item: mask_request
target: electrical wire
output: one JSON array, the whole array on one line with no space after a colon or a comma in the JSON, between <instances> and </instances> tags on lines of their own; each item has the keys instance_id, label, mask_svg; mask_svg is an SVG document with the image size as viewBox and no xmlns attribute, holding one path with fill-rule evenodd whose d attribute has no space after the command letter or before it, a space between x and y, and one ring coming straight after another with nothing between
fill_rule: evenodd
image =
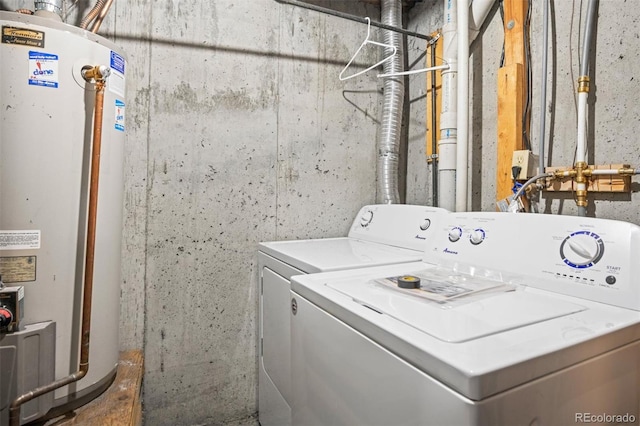
<instances>
[{"instance_id":1,"label":"electrical wire","mask_svg":"<svg viewBox=\"0 0 640 426\"><path fill-rule=\"evenodd\" d=\"M524 25L523 32L526 68L526 80L525 84L526 88L525 103L523 110L522 123L522 131L523 145L525 149L531 151L531 144L529 136L529 120L531 107L532 89L532 69L531 65L532 59L530 45L530 26L532 7L532 1L528 0L528 4L527 13Z\"/></svg>"}]
</instances>

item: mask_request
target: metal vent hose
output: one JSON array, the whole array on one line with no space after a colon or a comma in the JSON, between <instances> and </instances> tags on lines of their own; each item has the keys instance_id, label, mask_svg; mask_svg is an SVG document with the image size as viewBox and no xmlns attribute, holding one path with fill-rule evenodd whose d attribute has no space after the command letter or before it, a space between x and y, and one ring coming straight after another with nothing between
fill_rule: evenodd
<instances>
[{"instance_id":1,"label":"metal vent hose","mask_svg":"<svg viewBox=\"0 0 640 426\"><path fill-rule=\"evenodd\" d=\"M35 14L39 14L38 12L44 11L56 14L62 21L63 7L63 0L37 0L34 2Z\"/></svg>"},{"instance_id":2,"label":"metal vent hose","mask_svg":"<svg viewBox=\"0 0 640 426\"><path fill-rule=\"evenodd\" d=\"M400 76L384 78L384 91L383 110L378 142L378 202L388 204L399 203L400 199L398 187L398 173L401 127L404 99L404 77ZM404 59L402 35L396 32L382 29L383 43L397 47L397 52L392 59L383 64L384 73L394 73L403 71ZM383 24L390 25L394 27L402 27L402 6L400 0L382 0L381 9L381 20ZM385 48L384 55L389 55L393 53L391 48Z\"/></svg>"}]
</instances>

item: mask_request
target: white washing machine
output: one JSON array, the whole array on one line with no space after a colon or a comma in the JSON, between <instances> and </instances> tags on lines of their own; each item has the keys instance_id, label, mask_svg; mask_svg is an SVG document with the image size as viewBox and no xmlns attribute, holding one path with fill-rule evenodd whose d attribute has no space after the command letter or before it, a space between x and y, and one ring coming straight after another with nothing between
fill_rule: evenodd
<instances>
[{"instance_id":1,"label":"white washing machine","mask_svg":"<svg viewBox=\"0 0 640 426\"><path fill-rule=\"evenodd\" d=\"M290 278L295 275L419 261L423 255L425 243L430 237L431 229L445 211L437 208L411 205L372 205L363 207L357 215L349 231L348 237L307 240L265 242L259 244L258 261L260 278L259 341L259 420L262 426L282 426L291 424L291 408L292 395L290 371Z\"/></svg>"},{"instance_id":2,"label":"white washing machine","mask_svg":"<svg viewBox=\"0 0 640 426\"><path fill-rule=\"evenodd\" d=\"M640 228L634 224L600 219L544 215L492 213L451 213L426 242L425 259L437 264L423 262L293 277L291 295L292 419L293 425L501 425L638 424L640 397ZM412 280L396 278L405 276L421 278L420 288L399 288Z\"/></svg>"}]
</instances>

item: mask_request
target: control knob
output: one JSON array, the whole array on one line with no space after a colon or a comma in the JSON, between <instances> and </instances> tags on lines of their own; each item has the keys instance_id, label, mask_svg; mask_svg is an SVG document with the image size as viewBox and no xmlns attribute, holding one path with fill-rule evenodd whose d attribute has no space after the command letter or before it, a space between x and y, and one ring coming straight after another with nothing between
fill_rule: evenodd
<instances>
[{"instance_id":1,"label":"control knob","mask_svg":"<svg viewBox=\"0 0 640 426\"><path fill-rule=\"evenodd\" d=\"M13 314L11 310L7 307L5 306L0 306L0 329L5 328L6 328L12 323L13 319Z\"/></svg>"},{"instance_id":2,"label":"control knob","mask_svg":"<svg viewBox=\"0 0 640 426\"><path fill-rule=\"evenodd\" d=\"M361 227L366 227L370 224L372 220L374 215L372 211L370 210L366 210L362 215L360 219L360 223Z\"/></svg>"},{"instance_id":3,"label":"control knob","mask_svg":"<svg viewBox=\"0 0 640 426\"><path fill-rule=\"evenodd\" d=\"M600 260L604 253L604 243L598 235L589 231L577 231L568 236L562 243L560 249L560 254L564 262L568 265L575 268L587 268L592 266Z\"/></svg>"},{"instance_id":4,"label":"control knob","mask_svg":"<svg viewBox=\"0 0 640 426\"><path fill-rule=\"evenodd\" d=\"M455 242L459 240L462 236L462 229L459 227L455 227L451 229L450 228L448 235L448 237L451 242Z\"/></svg>"},{"instance_id":5,"label":"control knob","mask_svg":"<svg viewBox=\"0 0 640 426\"><path fill-rule=\"evenodd\" d=\"M428 229L431 225L431 222L429 218L425 218L423 222L420 226L420 230L424 231Z\"/></svg>"},{"instance_id":6,"label":"control knob","mask_svg":"<svg viewBox=\"0 0 640 426\"><path fill-rule=\"evenodd\" d=\"M485 238L485 232L482 228L478 228L471 232L470 237L470 241L473 245L477 245L483 242Z\"/></svg>"}]
</instances>

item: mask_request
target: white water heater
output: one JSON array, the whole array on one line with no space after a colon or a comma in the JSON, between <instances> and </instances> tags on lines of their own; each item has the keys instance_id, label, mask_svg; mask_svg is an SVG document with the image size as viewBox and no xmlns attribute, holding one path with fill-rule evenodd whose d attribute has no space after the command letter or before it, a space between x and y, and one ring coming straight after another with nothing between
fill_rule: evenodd
<instances>
[{"instance_id":1,"label":"white water heater","mask_svg":"<svg viewBox=\"0 0 640 426\"><path fill-rule=\"evenodd\" d=\"M111 42L90 32L52 19L9 12L0 12L2 35L0 46L0 275L7 288L22 288L20 323L16 331L0 334L0 411L4 413L15 397L49 381L57 380L78 371L84 266L87 230L89 174L92 146L96 85L85 82L81 74L83 67L102 65L111 68L104 93L102 136L98 198L89 360L89 371L83 379L22 405L21 424L91 399L109 386L115 376L119 353L119 313L123 187L123 162L126 61L122 52Z\"/></svg>"}]
</instances>

